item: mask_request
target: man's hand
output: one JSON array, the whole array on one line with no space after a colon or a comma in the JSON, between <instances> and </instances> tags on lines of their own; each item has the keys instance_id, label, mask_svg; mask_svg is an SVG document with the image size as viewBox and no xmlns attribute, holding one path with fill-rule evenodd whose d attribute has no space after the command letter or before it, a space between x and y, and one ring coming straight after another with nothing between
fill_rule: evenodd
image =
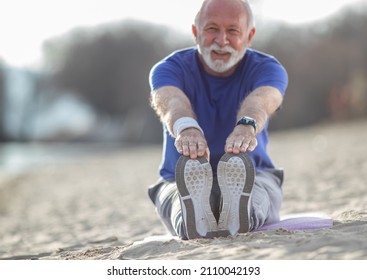
<instances>
[{"instance_id":1,"label":"man's hand","mask_svg":"<svg viewBox=\"0 0 367 280\"><path fill-rule=\"evenodd\" d=\"M253 127L249 125L237 125L229 136L226 141L225 148L225 152L227 153L231 153L238 154L241 152L253 151L256 147L257 145L257 141L255 131Z\"/></svg>"},{"instance_id":2,"label":"man's hand","mask_svg":"<svg viewBox=\"0 0 367 280\"><path fill-rule=\"evenodd\" d=\"M180 133L177 137L175 141L175 146L178 152L186 156L190 156L191 159L195 159L198 157L205 156L209 161L209 151L206 140L204 136L201 131L195 128L187 128Z\"/></svg>"}]
</instances>

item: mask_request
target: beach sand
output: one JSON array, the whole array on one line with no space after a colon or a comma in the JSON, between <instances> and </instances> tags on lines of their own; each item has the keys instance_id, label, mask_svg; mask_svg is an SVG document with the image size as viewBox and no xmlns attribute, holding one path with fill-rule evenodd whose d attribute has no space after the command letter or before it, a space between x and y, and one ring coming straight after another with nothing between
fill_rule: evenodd
<instances>
[{"instance_id":1,"label":"beach sand","mask_svg":"<svg viewBox=\"0 0 367 280\"><path fill-rule=\"evenodd\" d=\"M367 119L353 122L326 124L295 130L271 133L269 151L276 165L285 169L284 198L281 215L304 213L319 213L329 216L335 221L331 228L312 230L291 230L279 229L241 234L234 237L183 241L167 235L147 195L147 187L158 179L157 171L161 155L161 146L131 147L95 155L82 156L66 162L50 162L14 176L0 175L0 259L196 259L276 259L280 260L297 259L367 259Z\"/></svg>"}]
</instances>

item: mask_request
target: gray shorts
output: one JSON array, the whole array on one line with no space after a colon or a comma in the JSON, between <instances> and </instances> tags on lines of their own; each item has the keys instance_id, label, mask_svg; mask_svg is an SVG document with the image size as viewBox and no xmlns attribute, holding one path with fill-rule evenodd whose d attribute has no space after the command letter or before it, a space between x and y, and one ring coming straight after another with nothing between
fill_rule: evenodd
<instances>
[{"instance_id":1,"label":"gray shorts","mask_svg":"<svg viewBox=\"0 0 367 280\"><path fill-rule=\"evenodd\" d=\"M281 207L282 199L283 170L279 169L257 169L254 184L251 195L250 206L250 229L254 230L265 224L280 221L279 212ZM156 207L156 211L164 225L171 234L177 236L182 239L187 239L184 228L181 210L179 195L176 184L174 180L161 180L147 190L150 198ZM221 196L220 190L214 177L210 203L214 215L217 219L219 215Z\"/></svg>"}]
</instances>

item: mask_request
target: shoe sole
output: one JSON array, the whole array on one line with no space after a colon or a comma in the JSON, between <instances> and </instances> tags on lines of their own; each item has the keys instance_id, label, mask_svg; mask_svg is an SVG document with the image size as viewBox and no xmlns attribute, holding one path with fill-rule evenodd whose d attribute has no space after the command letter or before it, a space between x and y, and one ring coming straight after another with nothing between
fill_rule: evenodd
<instances>
[{"instance_id":1,"label":"shoe sole","mask_svg":"<svg viewBox=\"0 0 367 280\"><path fill-rule=\"evenodd\" d=\"M182 212L187 234L189 239L194 239L204 237L210 238L214 236L213 232L217 231L217 223L210 206L210 197L213 180L212 168L205 157L200 157L195 160L190 159L189 157L181 156L176 165L176 182L181 201Z\"/></svg>"},{"instance_id":2,"label":"shoe sole","mask_svg":"<svg viewBox=\"0 0 367 280\"><path fill-rule=\"evenodd\" d=\"M222 195L223 200L222 205L222 210L219 217L218 224L218 234L221 236L235 235L237 233L243 233L248 232L250 228L249 217L250 210L249 207L249 203L255 177L255 172L253 164L250 158L246 154L242 153L240 154L224 154L218 163L217 172L218 182Z\"/></svg>"}]
</instances>

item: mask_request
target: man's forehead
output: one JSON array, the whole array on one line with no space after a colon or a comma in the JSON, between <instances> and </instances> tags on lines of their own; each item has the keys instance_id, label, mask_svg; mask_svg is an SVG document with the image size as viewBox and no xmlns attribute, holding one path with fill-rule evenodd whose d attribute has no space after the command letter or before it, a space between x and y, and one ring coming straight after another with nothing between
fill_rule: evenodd
<instances>
[{"instance_id":1,"label":"man's forehead","mask_svg":"<svg viewBox=\"0 0 367 280\"><path fill-rule=\"evenodd\" d=\"M239 0L208 0L203 3L203 13L206 13L212 11L223 11L235 13L241 13L245 12L245 5L243 1Z\"/></svg>"},{"instance_id":2,"label":"man's forehead","mask_svg":"<svg viewBox=\"0 0 367 280\"><path fill-rule=\"evenodd\" d=\"M233 22L238 22L242 19L246 20L247 14L244 5L240 2L242 1L234 0L225 1L221 0L209 0L202 9L200 19L205 21L212 20L219 20L224 19L231 20L231 18Z\"/></svg>"}]
</instances>

